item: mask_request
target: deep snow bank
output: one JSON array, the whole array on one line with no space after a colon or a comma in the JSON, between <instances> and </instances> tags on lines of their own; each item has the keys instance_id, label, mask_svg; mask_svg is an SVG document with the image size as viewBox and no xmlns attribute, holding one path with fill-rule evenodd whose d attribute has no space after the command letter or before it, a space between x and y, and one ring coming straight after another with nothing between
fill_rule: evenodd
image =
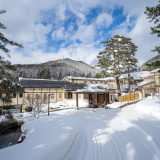
<instances>
[{"instance_id":1,"label":"deep snow bank","mask_svg":"<svg viewBox=\"0 0 160 160\"><path fill-rule=\"evenodd\" d=\"M27 159L34 160L44 160L63 159L66 155L68 151L72 146L78 133L78 128L75 122L71 122L68 118L69 118L70 114L66 115L65 118L61 119L62 115L55 114L53 113L49 118L46 113L46 115L40 116L40 119L30 118L27 120L26 124L23 125L22 130L26 131L26 139L22 143L0 150L0 159L5 160L29 160ZM71 114L75 112L71 111Z\"/></svg>"}]
</instances>

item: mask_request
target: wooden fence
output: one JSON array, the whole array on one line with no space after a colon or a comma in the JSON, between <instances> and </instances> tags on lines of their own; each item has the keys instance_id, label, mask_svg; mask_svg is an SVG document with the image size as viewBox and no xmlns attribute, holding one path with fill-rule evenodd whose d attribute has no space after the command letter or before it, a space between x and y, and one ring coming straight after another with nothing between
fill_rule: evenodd
<instances>
[{"instance_id":1,"label":"wooden fence","mask_svg":"<svg viewBox=\"0 0 160 160\"><path fill-rule=\"evenodd\" d=\"M124 102L133 101L139 99L138 94L139 93L134 93L126 95L122 96L119 96L119 102Z\"/></svg>"}]
</instances>

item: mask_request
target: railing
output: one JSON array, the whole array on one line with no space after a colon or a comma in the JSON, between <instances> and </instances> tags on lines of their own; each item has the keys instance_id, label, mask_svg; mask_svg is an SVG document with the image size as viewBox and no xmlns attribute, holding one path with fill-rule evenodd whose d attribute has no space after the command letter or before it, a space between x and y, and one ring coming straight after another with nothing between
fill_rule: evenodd
<instances>
[{"instance_id":1,"label":"railing","mask_svg":"<svg viewBox=\"0 0 160 160\"><path fill-rule=\"evenodd\" d=\"M124 102L133 101L139 99L138 93L133 93L131 94L126 95L122 96L119 96L119 102Z\"/></svg>"}]
</instances>

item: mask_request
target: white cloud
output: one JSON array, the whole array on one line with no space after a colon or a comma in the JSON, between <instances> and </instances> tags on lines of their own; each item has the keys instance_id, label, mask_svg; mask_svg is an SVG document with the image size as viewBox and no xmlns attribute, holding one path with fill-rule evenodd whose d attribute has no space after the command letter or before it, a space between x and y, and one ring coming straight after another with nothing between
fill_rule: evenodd
<instances>
[{"instance_id":1,"label":"white cloud","mask_svg":"<svg viewBox=\"0 0 160 160\"><path fill-rule=\"evenodd\" d=\"M110 14L106 13L103 13L99 14L95 22L97 26L98 24L98 28L100 26L106 27L106 28L110 26L112 24L113 20L112 16Z\"/></svg>"},{"instance_id":2,"label":"white cloud","mask_svg":"<svg viewBox=\"0 0 160 160\"><path fill-rule=\"evenodd\" d=\"M72 0L68 1L62 0L44 0L22 0L13 1L9 0L1 0L0 3L1 8L7 10L6 14L1 15L1 22L5 24L7 28L5 33L10 39L23 44L25 48L17 52L14 47L8 47L12 49L12 57L11 61L14 63L37 63L59 58L63 58L63 54L67 57L75 59L86 60L86 62L91 63L97 59L96 57L99 51L95 46L94 48L95 41L103 41L104 34L107 36L111 34L122 34L131 37L134 43L139 46L137 56L141 62L145 61L157 54L150 51L159 42L157 37L154 35L150 35L150 27L151 25L143 14L146 6L155 6L159 1L133 0L107 0L101 0L101 2L98 0ZM113 17L108 13L113 13L113 9L119 7L124 10L124 15L127 16L126 21L113 30L105 33L102 30L97 33L96 29L107 28L113 23ZM53 40L65 40L66 42L62 44L58 51L54 52L56 46L53 45L53 50L48 53L43 48L47 48L48 38L51 36ZM97 8L102 8L96 19L88 23L87 15L92 11L90 10ZM72 17L73 15L75 22L70 22L66 25L67 20ZM70 44L65 49L65 44L69 42L75 42ZM81 44L75 43L77 39L83 43ZM136 17L135 21L131 20L132 15ZM128 27L134 28L128 31ZM98 39L96 38L100 35Z\"/></svg>"},{"instance_id":3,"label":"white cloud","mask_svg":"<svg viewBox=\"0 0 160 160\"><path fill-rule=\"evenodd\" d=\"M154 5L158 4L158 0L157 1L155 0L156 1L150 0L152 1L140 0L120 0L122 1L116 0L115 4L123 7L124 11L124 14L132 16L134 15L139 16L139 14L140 14L145 10L146 6L156 6Z\"/></svg>"},{"instance_id":4,"label":"white cloud","mask_svg":"<svg viewBox=\"0 0 160 160\"><path fill-rule=\"evenodd\" d=\"M128 36L132 38L135 44L139 46L138 47L137 56L140 61L146 61L153 57L157 55L157 53L155 52L151 52L151 50L153 50L156 45L159 45L159 39L156 35L152 35L150 34L151 30L150 27L154 25L152 22L151 24L147 18L146 20L146 15L142 14L138 19L136 24L134 28L133 28L131 32L127 33Z\"/></svg>"},{"instance_id":5,"label":"white cloud","mask_svg":"<svg viewBox=\"0 0 160 160\"><path fill-rule=\"evenodd\" d=\"M64 38L64 30L65 28L64 27L60 27L60 28L55 30L55 31L52 32L52 39L55 40L63 40Z\"/></svg>"},{"instance_id":6,"label":"white cloud","mask_svg":"<svg viewBox=\"0 0 160 160\"><path fill-rule=\"evenodd\" d=\"M71 44L73 45L66 47L68 48L61 48L58 52L54 52L46 53L43 51L39 49L38 51L38 49L34 51L30 51L30 54L26 54L28 55L26 56L20 52L18 52L13 48L15 47L11 47L12 50L11 55L12 58L6 58L14 64L22 64L43 63L48 61L60 59L65 58L70 58L74 60L87 62L86 63L95 65L95 59L102 48L95 48L94 43L92 44ZM23 52L27 53L27 49Z\"/></svg>"},{"instance_id":7,"label":"white cloud","mask_svg":"<svg viewBox=\"0 0 160 160\"><path fill-rule=\"evenodd\" d=\"M95 37L95 30L94 25L80 25L78 28L78 29L73 37L73 40L79 40L84 43L86 43L93 42Z\"/></svg>"}]
</instances>

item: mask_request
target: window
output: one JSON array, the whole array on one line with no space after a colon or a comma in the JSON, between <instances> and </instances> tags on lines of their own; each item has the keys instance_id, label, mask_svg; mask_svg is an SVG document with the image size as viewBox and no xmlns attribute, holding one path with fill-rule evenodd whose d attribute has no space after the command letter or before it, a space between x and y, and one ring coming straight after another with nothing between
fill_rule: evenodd
<instances>
[{"instance_id":1,"label":"window","mask_svg":"<svg viewBox=\"0 0 160 160\"><path fill-rule=\"evenodd\" d=\"M21 98L23 97L23 93L21 92L19 95L20 99Z\"/></svg>"},{"instance_id":2,"label":"window","mask_svg":"<svg viewBox=\"0 0 160 160\"><path fill-rule=\"evenodd\" d=\"M72 99L72 92L68 92L68 99Z\"/></svg>"},{"instance_id":3,"label":"window","mask_svg":"<svg viewBox=\"0 0 160 160\"><path fill-rule=\"evenodd\" d=\"M16 98L16 93L13 93L13 98Z\"/></svg>"},{"instance_id":4,"label":"window","mask_svg":"<svg viewBox=\"0 0 160 160\"><path fill-rule=\"evenodd\" d=\"M37 95L36 93L36 99L40 98L39 97L38 93Z\"/></svg>"},{"instance_id":5,"label":"window","mask_svg":"<svg viewBox=\"0 0 160 160\"><path fill-rule=\"evenodd\" d=\"M61 98L61 93L59 93L59 98Z\"/></svg>"},{"instance_id":6,"label":"window","mask_svg":"<svg viewBox=\"0 0 160 160\"><path fill-rule=\"evenodd\" d=\"M27 100L30 100L30 94L27 94Z\"/></svg>"},{"instance_id":7,"label":"window","mask_svg":"<svg viewBox=\"0 0 160 160\"><path fill-rule=\"evenodd\" d=\"M44 99L47 99L47 94L44 94Z\"/></svg>"},{"instance_id":8,"label":"window","mask_svg":"<svg viewBox=\"0 0 160 160\"><path fill-rule=\"evenodd\" d=\"M53 99L54 99L54 93L52 93L51 95L50 93L50 98Z\"/></svg>"},{"instance_id":9,"label":"window","mask_svg":"<svg viewBox=\"0 0 160 160\"><path fill-rule=\"evenodd\" d=\"M113 95L109 96L111 97L111 101L113 101Z\"/></svg>"}]
</instances>

